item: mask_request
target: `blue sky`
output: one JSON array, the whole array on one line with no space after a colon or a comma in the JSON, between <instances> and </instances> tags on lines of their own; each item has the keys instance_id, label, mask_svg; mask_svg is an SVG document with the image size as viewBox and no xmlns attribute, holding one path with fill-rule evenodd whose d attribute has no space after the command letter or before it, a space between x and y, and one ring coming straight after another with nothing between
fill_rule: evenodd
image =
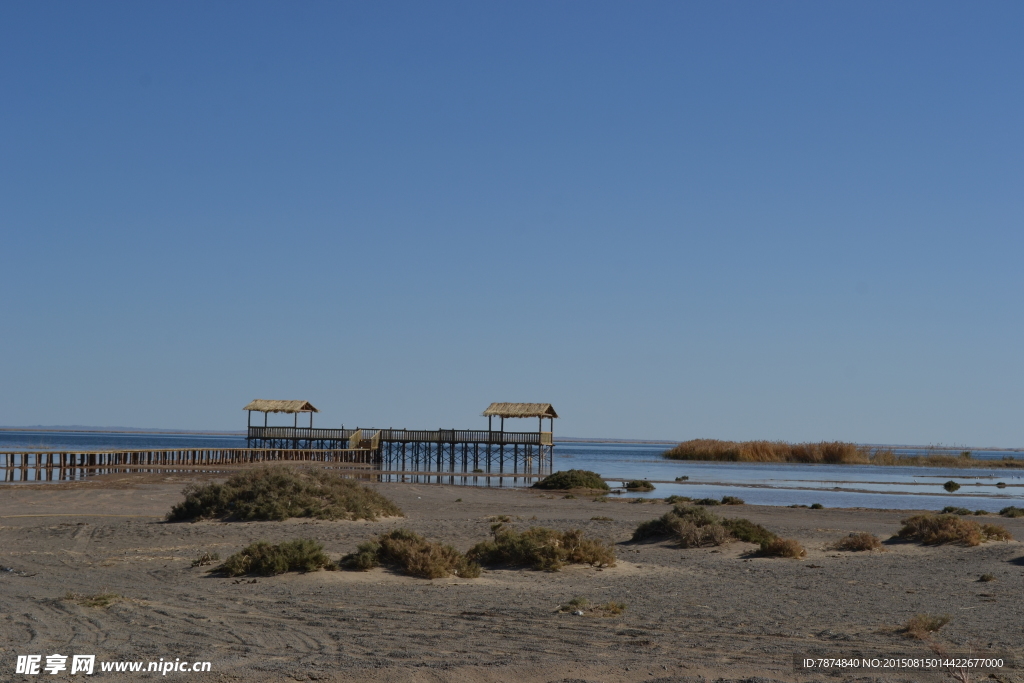
<instances>
[{"instance_id":1,"label":"blue sky","mask_svg":"<svg viewBox=\"0 0 1024 683\"><path fill-rule=\"evenodd\" d=\"M55 3L0 4L0 388L0 425L75 424L231 429L244 425L242 406L252 398L303 398L320 407L322 425L473 428L490 401L551 401L563 416L555 430L564 435L686 439L696 437L1024 446L1021 271L1024 170L1024 9L1015 3L253 3Z\"/></svg>"}]
</instances>

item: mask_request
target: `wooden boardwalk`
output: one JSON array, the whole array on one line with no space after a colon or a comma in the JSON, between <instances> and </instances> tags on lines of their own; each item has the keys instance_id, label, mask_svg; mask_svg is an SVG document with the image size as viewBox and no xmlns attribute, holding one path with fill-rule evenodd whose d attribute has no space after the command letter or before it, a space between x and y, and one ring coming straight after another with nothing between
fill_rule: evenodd
<instances>
[{"instance_id":1,"label":"wooden boardwalk","mask_svg":"<svg viewBox=\"0 0 1024 683\"><path fill-rule=\"evenodd\" d=\"M363 448L322 450L304 449L194 448L180 449L106 450L100 451L53 451L31 450L0 451L0 481L28 481L27 474L30 469L34 474L47 473L44 477L34 476L34 480L52 480L67 479L65 472L115 469L176 468L188 469L202 467L281 462L307 462L361 465L363 469L379 467L379 457L373 450Z\"/></svg>"}]
</instances>

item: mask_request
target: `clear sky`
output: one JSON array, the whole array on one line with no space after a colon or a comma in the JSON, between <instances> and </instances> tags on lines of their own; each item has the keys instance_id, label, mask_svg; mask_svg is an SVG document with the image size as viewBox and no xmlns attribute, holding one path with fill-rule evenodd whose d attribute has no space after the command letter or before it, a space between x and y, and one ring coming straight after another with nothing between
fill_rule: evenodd
<instances>
[{"instance_id":1,"label":"clear sky","mask_svg":"<svg viewBox=\"0 0 1024 683\"><path fill-rule=\"evenodd\" d=\"M244 427L243 405L253 398L308 399L321 409L321 426L480 427L489 401L551 401L562 416L555 433L577 436L816 440L1024 447L1024 194L1024 6L1019 3L863 2L544 2L495 3L6 2L0 13L0 425L74 424L223 429Z\"/></svg>"}]
</instances>

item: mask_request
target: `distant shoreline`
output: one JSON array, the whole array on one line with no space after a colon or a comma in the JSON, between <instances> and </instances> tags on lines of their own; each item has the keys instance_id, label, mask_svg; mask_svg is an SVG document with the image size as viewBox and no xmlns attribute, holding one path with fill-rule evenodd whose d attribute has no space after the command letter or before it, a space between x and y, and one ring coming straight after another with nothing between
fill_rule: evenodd
<instances>
[{"instance_id":1,"label":"distant shoreline","mask_svg":"<svg viewBox=\"0 0 1024 683\"><path fill-rule=\"evenodd\" d=\"M16 427L0 427L0 432L81 433L110 434L135 434L221 436L244 436L248 433L244 430L197 430L118 427L109 428L85 426L38 426ZM944 452L959 452L967 450L974 452L1002 452L1023 453L1024 447L984 447L864 443L856 445L874 448ZM555 443L571 443L676 445L686 440L654 439L639 439L600 437L567 437L554 438Z\"/></svg>"}]
</instances>

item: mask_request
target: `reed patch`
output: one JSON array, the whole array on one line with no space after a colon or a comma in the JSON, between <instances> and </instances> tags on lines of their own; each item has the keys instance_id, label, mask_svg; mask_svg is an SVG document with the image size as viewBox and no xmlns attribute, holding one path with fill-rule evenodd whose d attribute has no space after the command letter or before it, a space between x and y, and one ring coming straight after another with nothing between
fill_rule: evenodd
<instances>
[{"instance_id":1,"label":"reed patch","mask_svg":"<svg viewBox=\"0 0 1024 683\"><path fill-rule=\"evenodd\" d=\"M1024 459L976 459L969 450L956 455L934 452L918 456L898 455L890 449L868 447L846 442L791 443L779 441L758 440L741 442L712 439L695 439L684 442L664 452L662 457L675 460L754 462L785 462L839 464L867 464L889 466L922 466L968 468L1024 468Z\"/></svg>"}]
</instances>

